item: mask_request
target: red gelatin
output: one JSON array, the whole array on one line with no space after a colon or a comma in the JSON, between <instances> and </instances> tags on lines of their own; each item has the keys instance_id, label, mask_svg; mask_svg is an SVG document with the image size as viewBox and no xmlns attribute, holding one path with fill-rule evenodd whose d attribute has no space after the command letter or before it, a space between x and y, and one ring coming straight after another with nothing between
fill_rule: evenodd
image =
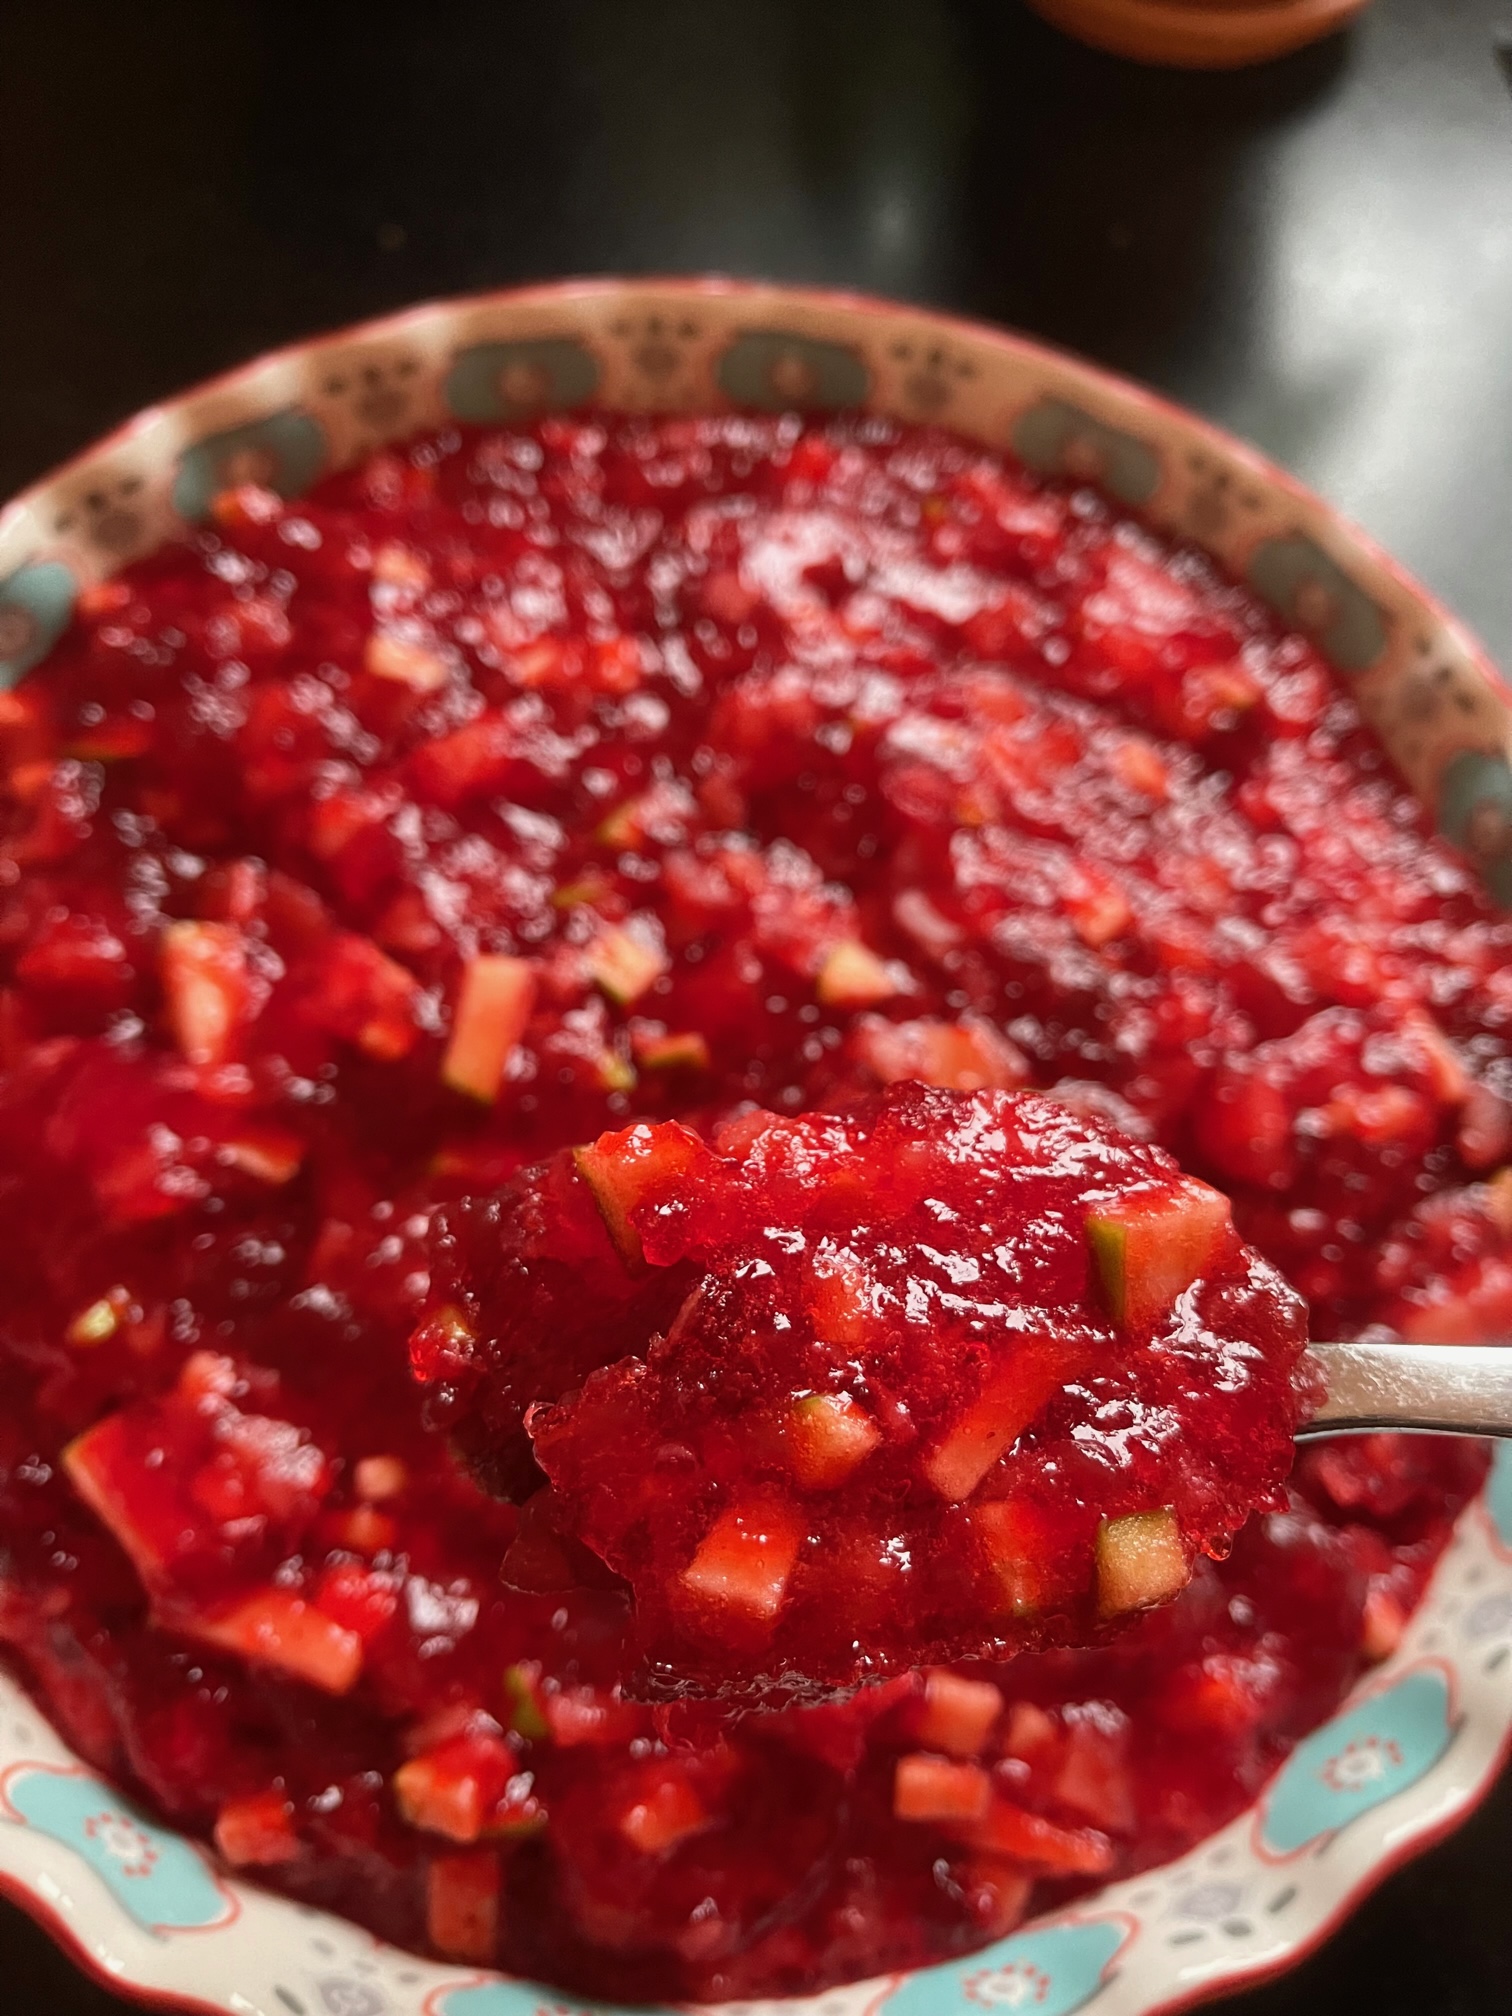
<instances>
[{"instance_id":1,"label":"red gelatin","mask_svg":"<svg viewBox=\"0 0 1512 2016\"><path fill-rule=\"evenodd\" d=\"M1506 1332L1512 1243L1501 1170L1512 1150L1512 928L1435 838L1316 654L1198 556L1164 545L1087 491L1041 481L986 448L874 418L582 415L511 429L451 428L332 475L296 501L247 485L218 498L204 527L81 597L72 627L0 713L0 1645L81 1756L257 1878L415 1947L614 1999L761 1998L949 1957L1094 1883L1164 1859L1230 1818L1400 1631L1485 1461L1476 1446L1379 1437L1307 1450L1278 1510L1110 1645L879 1682L844 1700L742 1716L631 1701L627 1589L558 1522L522 1423L605 1365L604 1335L666 1334L682 1261L633 1274L574 1170L497 1205L518 1172L639 1120L711 1129L750 1101L789 1121L913 1080L969 1094L1032 1088L1160 1147L1231 1198L1238 1231L1307 1296L1319 1336L1381 1322L1423 1337ZM892 1448L833 1390L788 1435L794 1493L821 1505ZM735 1509L702 1580L773 1591L793 1532ZM480 1383L479 1328L430 1281L432 1218L444 1204L453 1264L510 1320L511 1358ZM1152 1589L1190 1565L1159 1522L1107 1551L1109 1587ZM1164 1237L1147 1218L1108 1234L1132 1319ZM451 1457L452 1435L496 1456L485 1494ZM986 1525L1022 1559L1011 1505Z\"/></svg>"},{"instance_id":2,"label":"red gelatin","mask_svg":"<svg viewBox=\"0 0 1512 2016\"><path fill-rule=\"evenodd\" d=\"M1233 1234L1226 1198L1182 1176L1167 1155L1037 1097L898 1087L832 1116L741 1115L705 1144L678 1122L632 1128L576 1152L575 1170L608 1225L620 1264L580 1274L573 1322L590 1328L603 1366L572 1392L581 1361L553 1358L557 1300L506 1273L502 1304L463 1280L474 1371L497 1360L511 1386L525 1360L540 1394L564 1393L525 1419L536 1459L556 1490L555 1520L631 1582L651 1687L741 1695L820 1693L887 1672L1097 1634L1100 1624L1176 1593L1198 1552L1222 1556L1251 1510L1272 1502L1291 1465L1305 1311L1291 1290ZM571 1180L560 1165L523 1180L498 1208L514 1222ZM549 1311L544 1335L521 1335L523 1308ZM678 1304L664 1338L646 1326L675 1299Z\"/></svg>"}]
</instances>

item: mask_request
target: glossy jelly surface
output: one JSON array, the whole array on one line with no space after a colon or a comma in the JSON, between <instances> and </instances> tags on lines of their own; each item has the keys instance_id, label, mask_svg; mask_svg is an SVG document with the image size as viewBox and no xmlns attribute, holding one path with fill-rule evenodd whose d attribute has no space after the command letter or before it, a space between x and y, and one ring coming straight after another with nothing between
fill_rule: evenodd
<instances>
[{"instance_id":1,"label":"glossy jelly surface","mask_svg":"<svg viewBox=\"0 0 1512 2016\"><path fill-rule=\"evenodd\" d=\"M969 1094L1032 1088L1163 1148L1231 1198L1236 1230L1309 1299L1316 1335L1382 1322L1418 1335L1474 1335L1512 1311L1510 928L1423 824L1317 656L1193 554L1168 550L1087 491L1042 484L983 448L885 421L585 416L419 439L286 502L254 486L225 493L195 535L82 595L71 630L0 710L0 1642L77 1751L246 1872L422 1948L612 1997L754 1997L962 1952L1072 1889L1167 1856L1227 1819L1400 1629L1484 1462L1475 1447L1374 1439L1313 1449L1230 1555L1106 1647L893 1677L845 1699L743 1716L626 1697L633 1646L625 1585L556 1522L522 1430L526 1409L601 1366L592 1297L656 1298L658 1270L630 1276L609 1240L532 1275L553 1201L492 1221L496 1260L555 1314L549 1357L492 1392L490 1492L452 1454L482 1419L466 1329L437 1323L430 1267L437 1207L500 1197L521 1170L643 1120L713 1133L752 1103L788 1121L911 1082ZM410 1338L429 1325L424 1392L410 1376ZM677 1309L624 1315L664 1333Z\"/></svg>"},{"instance_id":2,"label":"glossy jelly surface","mask_svg":"<svg viewBox=\"0 0 1512 2016\"><path fill-rule=\"evenodd\" d=\"M496 1202L441 1213L432 1316L416 1335L423 1370L436 1333L467 1333L484 1413L509 1430L510 1398L552 1488L551 1519L631 1582L646 1689L760 1701L775 1687L810 1695L928 1664L1103 1637L1114 1621L1178 1592L1199 1552L1222 1556L1253 1509L1279 1503L1301 1406L1302 1300L1234 1234L1226 1197L1183 1176L1165 1153L1032 1094L948 1091L905 1081L837 1112L784 1118L748 1108L703 1140L678 1121L621 1129L522 1179ZM556 1354L561 1325L537 1263L518 1270L497 1225L549 1219L544 1266L575 1265L574 1329L591 1333L599 1365L586 1377L576 1348ZM486 1478L496 1456L485 1425L476 1432Z\"/></svg>"}]
</instances>

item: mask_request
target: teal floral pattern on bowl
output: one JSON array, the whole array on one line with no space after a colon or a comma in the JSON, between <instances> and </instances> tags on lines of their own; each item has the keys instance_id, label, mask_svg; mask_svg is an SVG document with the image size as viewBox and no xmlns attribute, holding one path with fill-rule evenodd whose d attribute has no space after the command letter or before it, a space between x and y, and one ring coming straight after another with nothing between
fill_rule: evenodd
<instances>
[{"instance_id":1,"label":"teal floral pattern on bowl","mask_svg":"<svg viewBox=\"0 0 1512 2016\"><path fill-rule=\"evenodd\" d=\"M1455 1736L1450 1682L1444 1669L1433 1666L1409 1674L1364 1699L1301 1742L1273 1780L1264 1801L1260 1843L1270 1853L1285 1856L1319 1843L1418 1782L1442 1757Z\"/></svg>"},{"instance_id":2,"label":"teal floral pattern on bowl","mask_svg":"<svg viewBox=\"0 0 1512 2016\"><path fill-rule=\"evenodd\" d=\"M325 440L319 425L305 412L291 408L256 421L233 426L198 440L182 455L172 494L173 506L186 521L202 519L217 492L241 483L258 484L289 499L302 493L326 463Z\"/></svg>"},{"instance_id":3,"label":"teal floral pattern on bowl","mask_svg":"<svg viewBox=\"0 0 1512 2016\"><path fill-rule=\"evenodd\" d=\"M1044 399L1020 415L1011 433L1011 447L1026 465L1044 474L1071 476L1097 483L1135 510L1148 504L1160 485L1161 461L1149 442L1112 426L1064 399Z\"/></svg>"},{"instance_id":4,"label":"teal floral pattern on bowl","mask_svg":"<svg viewBox=\"0 0 1512 2016\"><path fill-rule=\"evenodd\" d=\"M147 1819L100 1779L73 1769L22 1766L12 1769L0 1783L0 1796L8 1815L75 1850L137 1924L161 1933L201 1930L225 1922L236 1910L231 1898L201 1851Z\"/></svg>"},{"instance_id":5,"label":"teal floral pattern on bowl","mask_svg":"<svg viewBox=\"0 0 1512 2016\"><path fill-rule=\"evenodd\" d=\"M922 1969L907 1979L880 2006L887 2016L935 2016L938 2011L961 2008L983 2011L1032 2012L1032 2016L1072 2016L1096 1996L1111 1976L1115 1959L1130 1937L1131 1925L1107 1918L1088 1922L1071 1921L1034 1927L951 1965Z\"/></svg>"},{"instance_id":6,"label":"teal floral pattern on bowl","mask_svg":"<svg viewBox=\"0 0 1512 2016\"><path fill-rule=\"evenodd\" d=\"M1205 550L1323 644L1416 793L1501 899L1512 902L1512 713L1496 671L1455 622L1369 542L1249 449L1139 389L1023 339L896 304L775 287L666 281L580 282L427 306L277 353L144 415L0 512L0 689L45 656L83 589L202 515L224 484L255 480L294 497L325 471L445 416L492 421L596 401L630 410L855 405L950 426L1047 470L1104 484L1158 528ZM1301 1744L1252 1808L1187 1855L957 1962L723 2016L983 2016L984 2011L1146 2016L1280 1969L1309 1949L1373 1881L1471 1807L1489 1786L1512 1728L1512 1450L1502 1450L1482 1500L1468 1511L1400 1648L1338 1714ZM347 1924L217 1873L207 1853L136 1811L75 1760L16 1685L0 1675L0 1889L18 1898L119 1990L220 2016L618 2016L549 1989L416 1959Z\"/></svg>"},{"instance_id":7,"label":"teal floral pattern on bowl","mask_svg":"<svg viewBox=\"0 0 1512 2016\"><path fill-rule=\"evenodd\" d=\"M48 653L67 625L73 610L77 589L75 578L66 566L57 561L39 560L24 564L0 582L0 690L11 687Z\"/></svg>"},{"instance_id":8,"label":"teal floral pattern on bowl","mask_svg":"<svg viewBox=\"0 0 1512 2016\"><path fill-rule=\"evenodd\" d=\"M1387 645L1386 615L1314 540L1300 533L1265 541L1251 555L1247 572L1249 583L1285 621L1309 634L1339 670L1354 673L1365 672L1380 661Z\"/></svg>"},{"instance_id":9,"label":"teal floral pattern on bowl","mask_svg":"<svg viewBox=\"0 0 1512 2016\"><path fill-rule=\"evenodd\" d=\"M600 370L594 356L583 344L570 339L557 337L480 344L458 353L445 381L445 396L449 410L460 420L481 423L509 422L546 409L567 410L590 401L599 387Z\"/></svg>"}]
</instances>

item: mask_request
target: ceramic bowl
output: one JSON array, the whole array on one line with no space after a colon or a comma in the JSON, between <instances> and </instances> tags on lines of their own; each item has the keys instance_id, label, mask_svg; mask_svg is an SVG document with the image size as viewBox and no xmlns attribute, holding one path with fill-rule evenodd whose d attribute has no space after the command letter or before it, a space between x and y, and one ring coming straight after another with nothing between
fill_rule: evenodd
<instances>
[{"instance_id":1,"label":"ceramic bowl","mask_svg":"<svg viewBox=\"0 0 1512 2016\"><path fill-rule=\"evenodd\" d=\"M1324 650L1445 834L1473 853L1498 899L1512 902L1512 716L1495 672L1470 637L1366 539L1252 451L1135 387L1023 339L903 306L783 288L712 282L578 282L431 305L282 351L150 411L27 492L0 515L0 686L39 663L67 622L76 592L195 520L227 482L256 479L288 495L384 442L451 418L500 423L592 401L626 410L866 406L911 421L939 422L1011 451L1036 470L1092 478L1151 524L1201 546ZM1289 1760L1250 1810L1174 1864L1108 1889L963 1960L779 2005L797 2016L962 2016L997 2009L1069 2016L1096 1996L1098 2016L1148 2016L1286 1967L1321 1940L1363 1891L1458 1822L1490 1785L1512 1732L1512 1449L1467 1513L1400 1648ZM416 1959L346 1924L225 1877L201 1848L161 1828L75 1761L22 1691L0 1677L0 1885L116 1989L163 2005L235 2016L573 2016L579 2005L552 1990Z\"/></svg>"}]
</instances>

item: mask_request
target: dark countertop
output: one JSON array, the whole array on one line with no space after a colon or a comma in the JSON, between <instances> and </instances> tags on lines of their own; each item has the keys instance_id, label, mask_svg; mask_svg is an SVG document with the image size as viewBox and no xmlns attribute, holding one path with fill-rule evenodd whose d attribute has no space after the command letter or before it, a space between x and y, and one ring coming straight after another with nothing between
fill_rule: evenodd
<instances>
[{"instance_id":1,"label":"dark countertop","mask_svg":"<svg viewBox=\"0 0 1512 2016\"><path fill-rule=\"evenodd\" d=\"M1512 663L1512 108L1495 47L1512 29L1512 0L1379 0L1351 37L1243 76L1202 78L1143 71L1065 44L1012 0L384 0L4 0L0 24L0 496L142 405L272 344L424 297L560 273L716 270L867 288L1012 323L1143 378L1256 441L1378 536ZM1452 2016L1512 2009L1512 1782L1454 1840L1396 1877L1302 1970L1233 2004L1237 2016L1311 2015L1353 2004L1380 2016ZM82 1979L20 1915L0 1905L0 2007L19 2016L107 2016L122 2005Z\"/></svg>"}]
</instances>

